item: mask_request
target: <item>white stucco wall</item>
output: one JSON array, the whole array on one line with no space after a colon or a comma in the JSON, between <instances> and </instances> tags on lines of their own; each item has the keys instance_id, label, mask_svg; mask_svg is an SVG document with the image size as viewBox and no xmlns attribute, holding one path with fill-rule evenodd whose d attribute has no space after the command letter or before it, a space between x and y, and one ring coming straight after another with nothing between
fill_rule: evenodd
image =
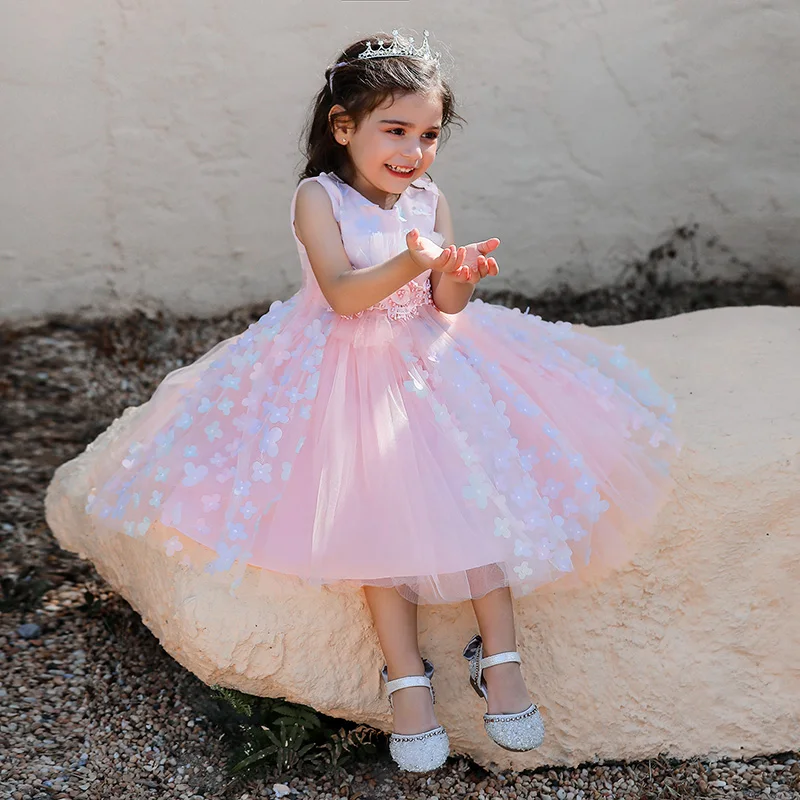
<instances>
[{"instance_id":1,"label":"white stucco wall","mask_svg":"<svg viewBox=\"0 0 800 800\"><path fill-rule=\"evenodd\" d=\"M700 225L692 250L707 274L749 269L786 272L800 282L800 8L795 0L518 0L359 2L323 0L187 0L165 3L149 0L66 2L62 0L0 0L0 319L19 320L56 312L107 313L162 305L181 312L210 313L262 298L286 298L299 287L299 265L288 222L288 207L301 159L296 145L303 118L327 63L356 35L400 25L429 29L448 44L457 62L454 87L469 125L442 149L432 173L451 202L459 241L500 236L498 287L534 292L563 279L580 288L603 283L685 224Z\"/></svg>"}]
</instances>

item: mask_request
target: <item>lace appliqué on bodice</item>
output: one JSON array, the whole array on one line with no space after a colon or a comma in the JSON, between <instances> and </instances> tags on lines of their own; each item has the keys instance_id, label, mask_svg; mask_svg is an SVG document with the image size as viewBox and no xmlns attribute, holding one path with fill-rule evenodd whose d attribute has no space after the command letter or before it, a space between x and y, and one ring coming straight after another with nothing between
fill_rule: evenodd
<instances>
[{"instance_id":1,"label":"lace appliqu\u00e9 on bodice","mask_svg":"<svg viewBox=\"0 0 800 800\"><path fill-rule=\"evenodd\" d=\"M380 310L385 311L390 320L407 320L418 316L420 307L424 305L433 305L432 291L430 279L426 278L423 285L413 280L397 290L391 295L378 303L352 315L341 315L346 319L356 319L366 313Z\"/></svg>"}]
</instances>

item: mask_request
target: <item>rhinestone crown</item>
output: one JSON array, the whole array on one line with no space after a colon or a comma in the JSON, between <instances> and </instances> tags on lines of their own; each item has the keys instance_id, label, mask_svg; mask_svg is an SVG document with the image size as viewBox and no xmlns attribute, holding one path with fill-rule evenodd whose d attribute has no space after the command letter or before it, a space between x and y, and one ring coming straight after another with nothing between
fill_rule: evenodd
<instances>
[{"instance_id":1,"label":"rhinestone crown","mask_svg":"<svg viewBox=\"0 0 800 800\"><path fill-rule=\"evenodd\" d=\"M414 37L409 37L407 41L401 41L399 31L395 28L392 32L393 38L389 47L384 47L384 40L377 39L377 48L373 48L372 43L368 40L365 50L358 55L358 59L364 59L401 56L411 57L434 62L438 67L440 63L440 53L431 51L428 39L429 34L428 30L423 30L424 38L421 48L414 48Z\"/></svg>"}]
</instances>

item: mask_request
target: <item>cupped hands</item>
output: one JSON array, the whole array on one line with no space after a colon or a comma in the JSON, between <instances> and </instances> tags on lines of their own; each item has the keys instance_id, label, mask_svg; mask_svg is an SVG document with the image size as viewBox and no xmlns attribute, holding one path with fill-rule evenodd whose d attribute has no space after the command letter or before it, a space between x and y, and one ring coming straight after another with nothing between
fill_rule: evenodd
<instances>
[{"instance_id":1,"label":"cupped hands","mask_svg":"<svg viewBox=\"0 0 800 800\"><path fill-rule=\"evenodd\" d=\"M419 267L444 273L457 282L476 284L482 279L490 275L496 275L500 272L495 258L487 255L499 246L500 240L496 237L464 246L450 245L443 249L429 239L421 236L418 229L414 227L406 236L407 247L412 258Z\"/></svg>"}]
</instances>

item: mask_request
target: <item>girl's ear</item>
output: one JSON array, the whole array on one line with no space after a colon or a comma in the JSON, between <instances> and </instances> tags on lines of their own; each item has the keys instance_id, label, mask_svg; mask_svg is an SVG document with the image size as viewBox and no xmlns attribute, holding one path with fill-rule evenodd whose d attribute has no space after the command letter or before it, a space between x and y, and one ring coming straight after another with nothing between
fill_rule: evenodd
<instances>
[{"instance_id":1,"label":"girl's ear","mask_svg":"<svg viewBox=\"0 0 800 800\"><path fill-rule=\"evenodd\" d=\"M341 104L335 104L330 110L328 116L329 127L335 139L339 134L349 135L353 127L352 120L346 113L346 109ZM342 114L334 119L332 119L334 114Z\"/></svg>"}]
</instances>

